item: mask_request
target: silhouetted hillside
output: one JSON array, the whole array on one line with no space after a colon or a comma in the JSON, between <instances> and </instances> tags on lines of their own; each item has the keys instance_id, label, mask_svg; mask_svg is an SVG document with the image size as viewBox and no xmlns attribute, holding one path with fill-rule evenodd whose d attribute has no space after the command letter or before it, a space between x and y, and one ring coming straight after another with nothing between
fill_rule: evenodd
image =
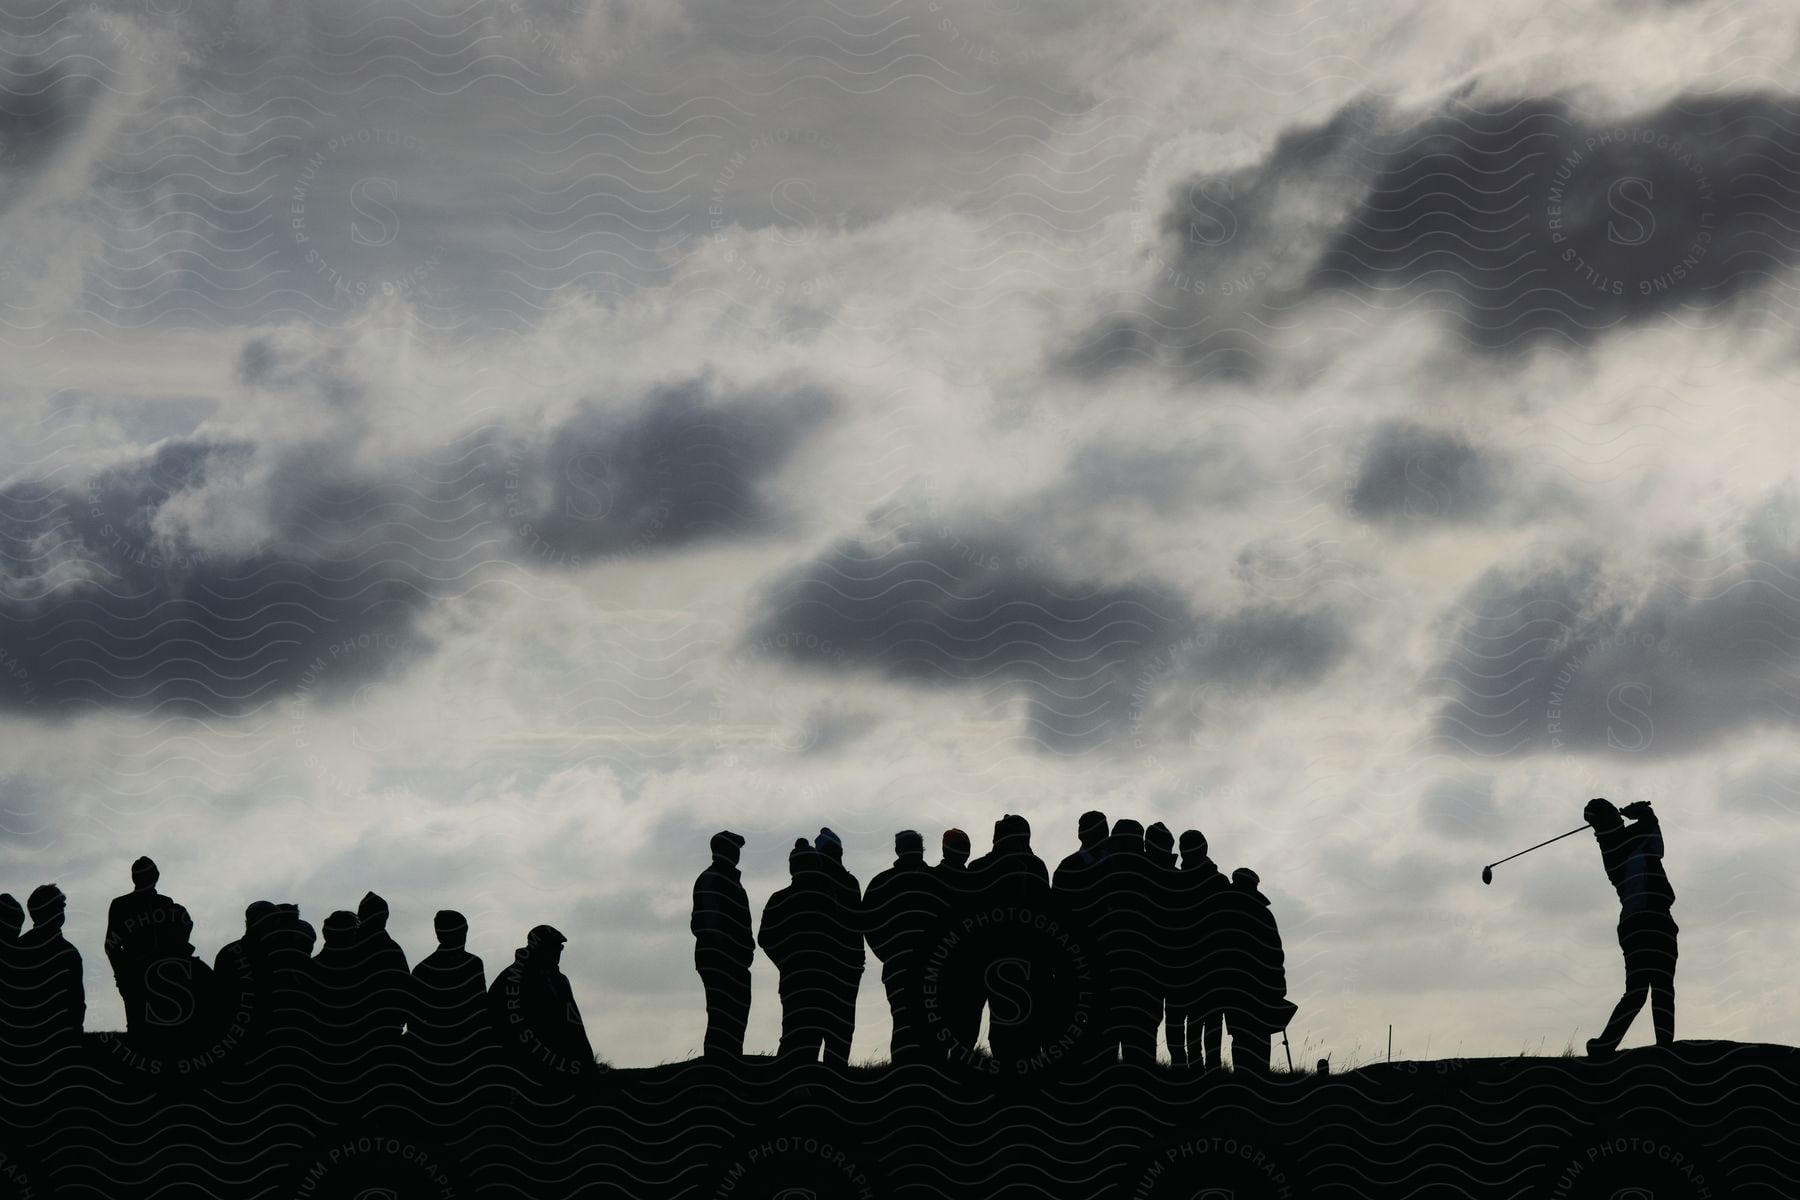
<instances>
[{"instance_id":1,"label":"silhouetted hillside","mask_svg":"<svg viewBox=\"0 0 1800 1200\"><path fill-rule=\"evenodd\" d=\"M445 1075L396 1056L327 1088L299 1061L179 1065L132 1059L114 1035L91 1035L82 1049L36 1081L6 1094L0 1197L209 1195L257 1200L296 1197L722 1197L1166 1197L1255 1200L1266 1197L1443 1196L1672 1200L1800 1195L1800 1051L1782 1046L1703 1041L1627 1052L1613 1059L1523 1058L1400 1062L1337 1074L1203 1079L1125 1066L1050 1079L913 1065L836 1070L817 1064L788 1068L755 1059L737 1072L700 1061L601 1073L574 1083L487 1064Z\"/></svg>"}]
</instances>

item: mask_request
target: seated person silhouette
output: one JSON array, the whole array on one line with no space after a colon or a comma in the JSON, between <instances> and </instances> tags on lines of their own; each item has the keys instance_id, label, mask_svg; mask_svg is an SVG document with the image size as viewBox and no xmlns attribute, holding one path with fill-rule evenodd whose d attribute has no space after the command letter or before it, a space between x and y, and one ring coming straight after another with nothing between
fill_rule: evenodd
<instances>
[{"instance_id":1,"label":"seated person silhouette","mask_svg":"<svg viewBox=\"0 0 1800 1200\"><path fill-rule=\"evenodd\" d=\"M537 1076L575 1080L592 1077L597 1063L569 983L559 966L567 938L552 926L540 925L529 930L526 946L516 949L513 963L500 971L488 993L491 1020L508 1061Z\"/></svg>"},{"instance_id":2,"label":"seated person silhouette","mask_svg":"<svg viewBox=\"0 0 1800 1200\"><path fill-rule=\"evenodd\" d=\"M1647 800L1627 805L1622 812L1602 797L1588 801L1583 817L1593 829L1608 877L1615 888L1621 904L1617 933L1625 964L1625 989L1601 1034L1587 1042L1588 1055L1601 1058L1613 1054L1647 998L1651 1003L1655 1040L1660 1047L1674 1042L1675 1003L1674 980L1678 955L1678 928L1671 913L1675 895L1662 864L1664 845L1659 822Z\"/></svg>"},{"instance_id":3,"label":"seated person silhouette","mask_svg":"<svg viewBox=\"0 0 1800 1200\"><path fill-rule=\"evenodd\" d=\"M743 836L723 830L711 838L712 861L697 877L693 886L690 930L694 939L694 965L702 980L707 1016L704 1055L709 1061L740 1062L751 1003L751 969L756 949L748 900L738 866Z\"/></svg>"},{"instance_id":4,"label":"seated person silhouette","mask_svg":"<svg viewBox=\"0 0 1800 1200\"><path fill-rule=\"evenodd\" d=\"M193 924L186 908L172 903L166 925L166 935L160 938L156 958L144 963L139 976L143 988L139 1027L127 1035L135 1043L161 1057L182 1059L197 1055L215 1040L220 1009L212 968L195 954L191 941Z\"/></svg>"},{"instance_id":5,"label":"seated person silhouette","mask_svg":"<svg viewBox=\"0 0 1800 1200\"><path fill-rule=\"evenodd\" d=\"M482 960L465 949L469 926L461 913L444 909L435 915L434 924L439 947L419 962L412 972L412 1005L407 1020L409 1044L430 1063L442 1066L472 1066L493 1046L487 999L487 983Z\"/></svg>"}]
</instances>

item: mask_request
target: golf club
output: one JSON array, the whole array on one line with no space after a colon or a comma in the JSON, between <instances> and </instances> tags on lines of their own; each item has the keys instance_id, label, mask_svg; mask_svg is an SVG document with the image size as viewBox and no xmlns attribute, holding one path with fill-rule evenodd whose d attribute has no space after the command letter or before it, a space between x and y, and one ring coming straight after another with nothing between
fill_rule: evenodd
<instances>
[{"instance_id":1,"label":"golf club","mask_svg":"<svg viewBox=\"0 0 1800 1200\"><path fill-rule=\"evenodd\" d=\"M1583 825L1502 859L1487 865L1482 870L1482 883L1491 885L1492 879L1492 872L1494 867L1554 842L1589 829L1588 824Z\"/></svg>"}]
</instances>

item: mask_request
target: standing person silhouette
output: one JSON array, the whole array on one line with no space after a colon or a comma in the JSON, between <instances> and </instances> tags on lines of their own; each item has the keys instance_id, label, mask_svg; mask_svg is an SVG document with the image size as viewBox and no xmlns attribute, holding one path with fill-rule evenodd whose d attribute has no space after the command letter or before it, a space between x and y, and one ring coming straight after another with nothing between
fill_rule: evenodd
<instances>
[{"instance_id":1,"label":"standing person silhouette","mask_svg":"<svg viewBox=\"0 0 1800 1200\"><path fill-rule=\"evenodd\" d=\"M1174 991L1170 1008L1168 1037L1172 1059L1177 1068L1215 1070L1221 1065L1222 1039L1217 989L1210 956L1216 945L1221 892L1230 885L1208 854L1208 842L1199 830L1187 830L1181 835L1180 898L1176 918L1180 930L1174 974Z\"/></svg>"},{"instance_id":2,"label":"standing person silhouette","mask_svg":"<svg viewBox=\"0 0 1800 1200\"><path fill-rule=\"evenodd\" d=\"M18 948L19 1000L24 1011L9 1013L36 1057L47 1051L75 1046L80 1040L86 1013L82 958L64 935L67 902L62 890L52 883L33 889L25 904L34 925L19 937Z\"/></svg>"},{"instance_id":3,"label":"standing person silhouette","mask_svg":"<svg viewBox=\"0 0 1800 1200\"><path fill-rule=\"evenodd\" d=\"M371 1027L380 1031L381 1044L394 1044L406 1020L412 999L411 972L405 953L388 931L389 906L383 897L369 890L362 899L357 909L356 952L359 971L364 978L367 991L365 999Z\"/></svg>"},{"instance_id":4,"label":"standing person silhouette","mask_svg":"<svg viewBox=\"0 0 1800 1200\"><path fill-rule=\"evenodd\" d=\"M147 971L173 947L172 929L174 902L156 891L160 870L148 856L136 859L131 866L132 891L113 900L109 906L104 948L124 1005L128 1035L143 1036L147 1026L145 1010L148 1000Z\"/></svg>"},{"instance_id":5,"label":"standing person silhouette","mask_svg":"<svg viewBox=\"0 0 1800 1200\"><path fill-rule=\"evenodd\" d=\"M941 922L944 907L938 876L924 861L924 839L916 831L904 830L895 835L895 865L873 877L863 900L868 944L883 965L881 974L892 1016L891 1059L895 1064L920 1061L925 1055L927 1030L923 1007L923 972L931 937Z\"/></svg>"},{"instance_id":6,"label":"standing person silhouette","mask_svg":"<svg viewBox=\"0 0 1800 1200\"><path fill-rule=\"evenodd\" d=\"M1039 939L1030 936L1030 917L1046 919L1050 900L1049 874L1043 861L1031 850L1029 821L1019 814L1007 814L995 822L992 851L970 864L969 873L976 884L980 910L992 923L976 927L975 946L981 972L981 994L988 1010L988 1041L993 1058L1003 1065L1023 1063L1037 1053L1045 1032L1045 1009L1057 1008L1047 995L1055 986L1054 967ZM992 915L1021 914L993 922Z\"/></svg>"},{"instance_id":7,"label":"standing person silhouette","mask_svg":"<svg viewBox=\"0 0 1800 1200\"><path fill-rule=\"evenodd\" d=\"M847 1064L852 1044L856 1015L856 1000L865 963L862 896L859 880L843 866L843 847L839 836L828 827L823 827L813 842L823 861L822 879L827 887L823 928L830 954L824 1053L826 1061L842 1066Z\"/></svg>"},{"instance_id":8,"label":"standing person silhouette","mask_svg":"<svg viewBox=\"0 0 1800 1200\"><path fill-rule=\"evenodd\" d=\"M431 1066L468 1065L490 1049L493 1041L486 996L488 987L483 961L465 948L469 928L463 913L442 909L433 916L438 948L420 961L412 972L412 1001L407 1020L409 1043Z\"/></svg>"},{"instance_id":9,"label":"standing person silhouette","mask_svg":"<svg viewBox=\"0 0 1800 1200\"><path fill-rule=\"evenodd\" d=\"M790 883L771 894L762 911L756 941L779 972L778 993L781 1005L781 1035L776 1057L782 1061L816 1063L831 1017L832 955L825 926L827 901L822 856L805 838L798 838L789 854Z\"/></svg>"},{"instance_id":10,"label":"standing person silhouette","mask_svg":"<svg viewBox=\"0 0 1800 1200\"><path fill-rule=\"evenodd\" d=\"M1271 1036L1285 1027L1294 1010L1286 1000L1285 958L1278 927L1267 897L1259 890L1260 878L1251 868L1240 868L1232 873L1230 885L1222 892L1217 954L1220 978L1219 995L1232 1046L1233 1070L1262 1078L1270 1074Z\"/></svg>"},{"instance_id":11,"label":"standing person silhouette","mask_svg":"<svg viewBox=\"0 0 1800 1200\"><path fill-rule=\"evenodd\" d=\"M745 1033L752 1000L751 969L756 949L749 903L738 865L744 837L732 831L720 831L711 838L712 863L697 876L693 887L690 929L695 941L694 960L703 985L707 1018L703 1055L710 1060L736 1063L742 1059Z\"/></svg>"},{"instance_id":12,"label":"standing person silhouette","mask_svg":"<svg viewBox=\"0 0 1800 1200\"><path fill-rule=\"evenodd\" d=\"M942 834L940 862L932 867L942 902L941 914L926 951L924 966L924 1004L933 1058L972 1056L978 1036L985 997L981 982L981 965L974 954L966 952L965 919L971 919L978 903L977 882L970 872L971 839L961 828L950 828Z\"/></svg>"},{"instance_id":13,"label":"standing person silhouette","mask_svg":"<svg viewBox=\"0 0 1800 1200\"><path fill-rule=\"evenodd\" d=\"M1663 867L1664 842L1658 820L1648 801L1637 801L1620 810L1603 798L1594 798L1584 807L1584 818L1593 829L1606 872L1620 899L1621 911L1617 932L1625 964L1625 989L1601 1035L1586 1042L1589 1056L1604 1057L1615 1053L1625 1033L1648 997L1651 1003L1656 1044L1666 1047L1674 1042L1675 998L1674 989L1678 928L1670 912L1676 896Z\"/></svg>"},{"instance_id":14,"label":"standing person silhouette","mask_svg":"<svg viewBox=\"0 0 1800 1200\"><path fill-rule=\"evenodd\" d=\"M1115 1046L1121 1061L1145 1067L1155 1062L1155 1037L1162 1010L1158 960L1163 951L1156 938L1159 880L1145 844L1143 825L1134 819L1124 818L1115 821L1105 857L1097 869L1097 884L1086 916L1106 972L1109 997L1108 1028L1102 1042L1101 1061L1111 1061Z\"/></svg>"}]
</instances>

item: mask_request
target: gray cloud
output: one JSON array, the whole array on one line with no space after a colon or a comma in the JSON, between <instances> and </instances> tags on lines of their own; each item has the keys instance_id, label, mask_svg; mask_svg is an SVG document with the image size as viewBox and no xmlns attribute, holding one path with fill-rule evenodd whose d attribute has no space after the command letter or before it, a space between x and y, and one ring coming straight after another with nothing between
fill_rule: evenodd
<instances>
[{"instance_id":1,"label":"gray cloud","mask_svg":"<svg viewBox=\"0 0 1800 1200\"><path fill-rule=\"evenodd\" d=\"M1347 499L1351 511L1362 520L1405 526L1461 523L1485 516L1499 496L1503 474L1490 455L1455 435L1405 421L1384 422L1372 435Z\"/></svg>"}]
</instances>

